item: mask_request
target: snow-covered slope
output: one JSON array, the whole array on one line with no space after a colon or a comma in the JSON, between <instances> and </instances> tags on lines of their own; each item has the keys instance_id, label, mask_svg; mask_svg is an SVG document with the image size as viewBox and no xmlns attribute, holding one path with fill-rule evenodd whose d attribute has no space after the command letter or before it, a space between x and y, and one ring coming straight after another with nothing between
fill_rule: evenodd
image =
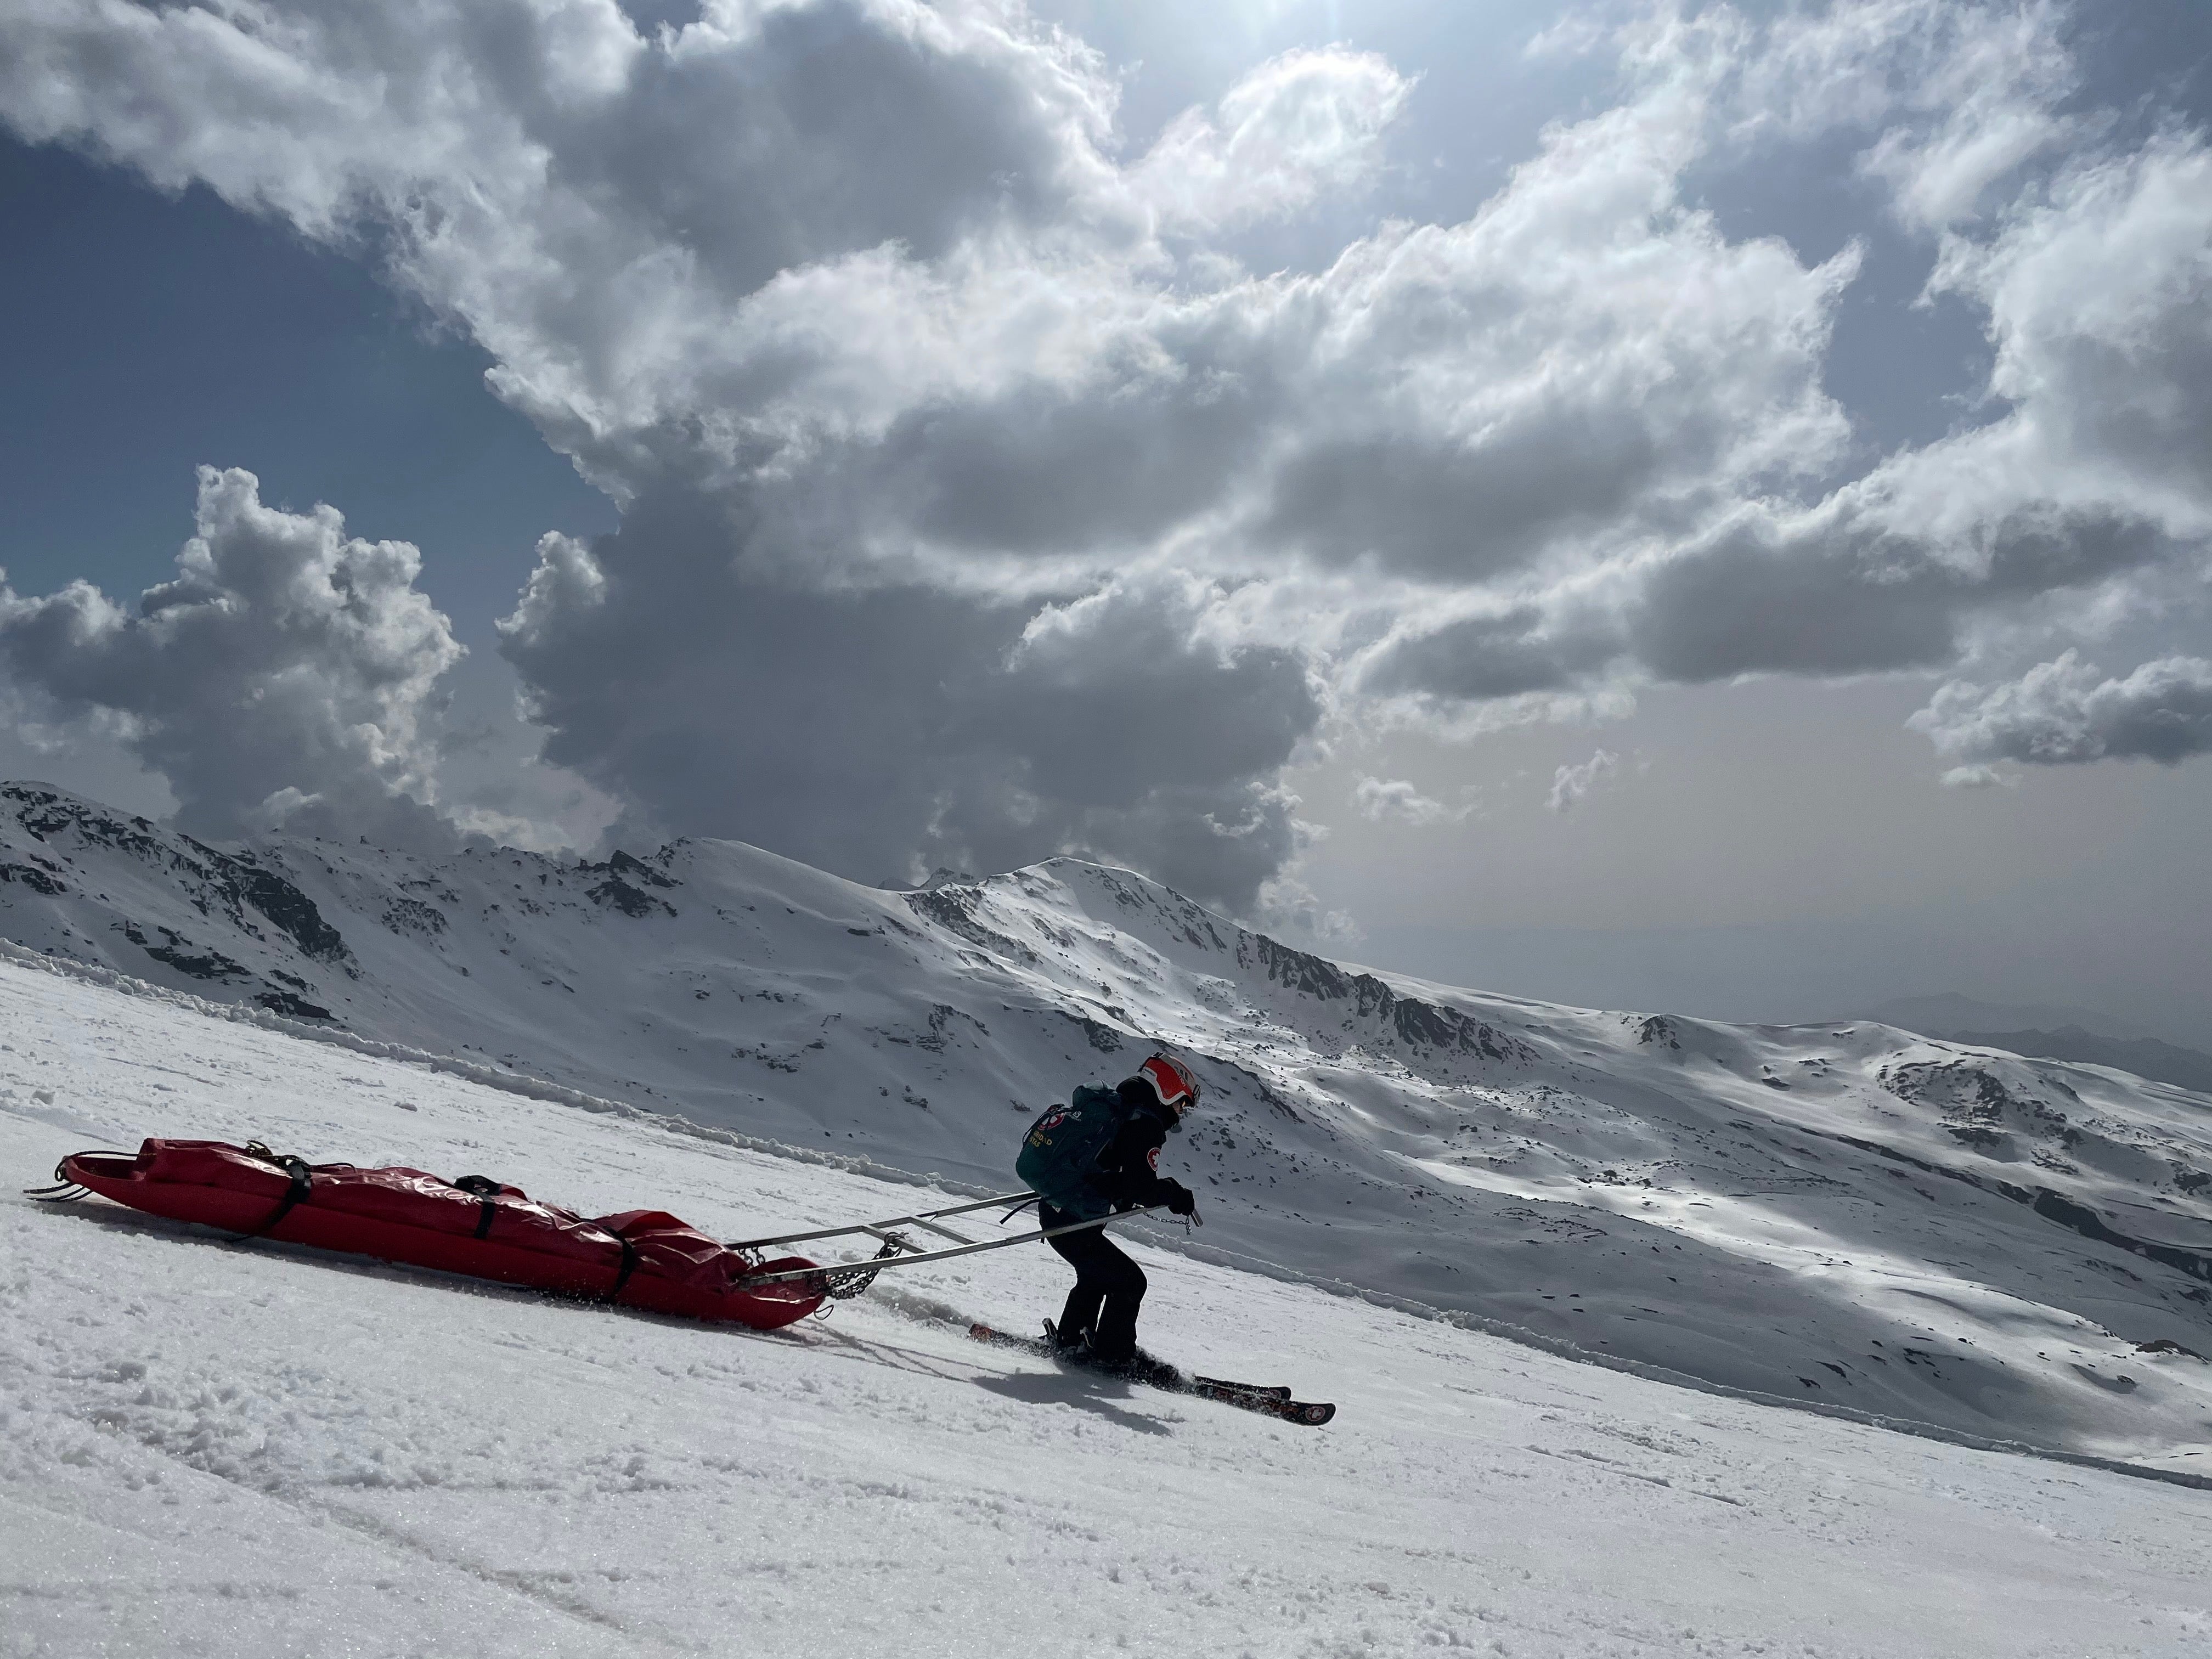
<instances>
[{"instance_id":1,"label":"snow-covered slope","mask_svg":"<svg viewBox=\"0 0 2212 1659\"><path fill-rule=\"evenodd\" d=\"M592 866L500 850L434 861L331 842L280 841L229 855L34 785L0 796L0 933L40 950L436 1051L456 1052L748 1133L1001 1188L1026 1115L1079 1081L1121 1076L1155 1039L1193 1056L1208 1091L1202 1116L1167 1155L1200 1188L1206 1224L1195 1243L1218 1260L1273 1263L1727 1386L2189 1469L2211 1461L2212 1328L2212 1100L2114 1072L1938 1044L1878 1024L1761 1029L1523 1003L1342 968L1251 933L1134 875L1069 860L914 894L869 890L733 842L693 842Z\"/></svg>"},{"instance_id":2,"label":"snow-covered slope","mask_svg":"<svg viewBox=\"0 0 2212 1659\"><path fill-rule=\"evenodd\" d=\"M207 1233L100 1204L49 1208L0 1196L0 1653L47 1656L820 1656L1071 1659L1121 1651L1213 1659L1461 1652L1520 1656L2184 1656L2212 1640L2212 1492L1962 1448L1669 1388L1316 1290L1148 1252L1156 1346L1196 1364L1291 1380L1345 1408L1320 1432L1074 1375L963 1338L968 1316L1018 1325L1058 1301L1063 1274L1042 1252L1007 1252L949 1264L769 1336L629 1315ZM505 1178L592 1212L656 1201L729 1235L908 1209L915 1190L732 1147L663 1126L551 1105L0 962L0 1161L30 1176L83 1143L190 1133Z\"/></svg>"}]
</instances>

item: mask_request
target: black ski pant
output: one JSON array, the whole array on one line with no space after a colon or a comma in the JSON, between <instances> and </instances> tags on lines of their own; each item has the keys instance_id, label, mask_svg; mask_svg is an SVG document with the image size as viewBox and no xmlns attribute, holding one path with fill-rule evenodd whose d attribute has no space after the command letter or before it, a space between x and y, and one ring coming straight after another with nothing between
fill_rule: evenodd
<instances>
[{"instance_id":1,"label":"black ski pant","mask_svg":"<svg viewBox=\"0 0 2212 1659\"><path fill-rule=\"evenodd\" d=\"M1073 1341L1082 1331L1089 1330L1093 1352L1103 1360L1120 1363L1136 1352L1136 1322L1147 1285L1146 1275L1135 1262L1107 1237L1103 1228L1094 1227L1047 1239L1048 1245L1077 1271L1078 1281L1067 1297L1058 1328L1061 1341ZM1082 1218L1047 1204L1040 1204L1039 1222L1046 1230L1070 1225Z\"/></svg>"}]
</instances>

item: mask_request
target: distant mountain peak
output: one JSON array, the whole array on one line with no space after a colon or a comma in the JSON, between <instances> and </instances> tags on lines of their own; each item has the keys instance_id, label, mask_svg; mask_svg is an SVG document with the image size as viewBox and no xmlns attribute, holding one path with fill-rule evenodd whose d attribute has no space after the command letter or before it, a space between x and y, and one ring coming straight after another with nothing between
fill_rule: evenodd
<instances>
[{"instance_id":1,"label":"distant mountain peak","mask_svg":"<svg viewBox=\"0 0 2212 1659\"><path fill-rule=\"evenodd\" d=\"M2129 1039L2148 1036L2151 1034L2139 1024L2100 1012L2045 1004L1997 1004L1949 992L1934 995L1892 999L1855 1017L1932 1035L1966 1030L2056 1030L2072 1025L2101 1036Z\"/></svg>"}]
</instances>

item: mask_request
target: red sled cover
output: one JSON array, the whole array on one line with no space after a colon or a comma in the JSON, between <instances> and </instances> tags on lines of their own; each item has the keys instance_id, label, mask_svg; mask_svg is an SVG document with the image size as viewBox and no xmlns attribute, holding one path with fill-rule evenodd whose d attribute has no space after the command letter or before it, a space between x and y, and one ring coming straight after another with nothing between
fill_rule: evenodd
<instances>
[{"instance_id":1,"label":"red sled cover","mask_svg":"<svg viewBox=\"0 0 2212 1659\"><path fill-rule=\"evenodd\" d=\"M260 1237L605 1301L655 1312L775 1329L811 1313L823 1298L805 1279L746 1287L748 1275L815 1265L797 1256L757 1263L663 1212L641 1210L592 1218L530 1199L519 1188L471 1176L457 1183L409 1168L360 1169L344 1163L309 1166L299 1158L216 1142L149 1139L135 1157L84 1152L65 1158L58 1174L107 1198L147 1212Z\"/></svg>"}]
</instances>

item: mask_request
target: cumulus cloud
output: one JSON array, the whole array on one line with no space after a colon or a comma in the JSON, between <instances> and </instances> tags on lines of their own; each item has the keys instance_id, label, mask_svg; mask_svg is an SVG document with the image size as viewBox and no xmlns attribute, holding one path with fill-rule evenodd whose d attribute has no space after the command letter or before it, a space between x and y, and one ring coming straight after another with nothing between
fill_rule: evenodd
<instances>
[{"instance_id":1,"label":"cumulus cloud","mask_svg":"<svg viewBox=\"0 0 2212 1659\"><path fill-rule=\"evenodd\" d=\"M1277 876L1262 884L1254 912L1259 922L1279 936L1294 937L1319 948L1342 949L1354 945L1365 937L1364 930L1349 911L1324 908L1311 890L1293 876Z\"/></svg>"},{"instance_id":2,"label":"cumulus cloud","mask_svg":"<svg viewBox=\"0 0 2212 1659\"><path fill-rule=\"evenodd\" d=\"M1247 910L1280 892L1304 833L1280 772L1328 721L1595 703L1642 681L1948 669L1980 629L2172 579L2212 534L2206 261L2212 182L2195 134L2056 165L2074 80L2056 7L1861 0L1775 14L1656 5L1611 40L1626 73L1620 102L1556 124L1493 198L1458 224L1384 223L1314 271L1244 271L1226 233L1355 197L1389 167L1391 132L1419 88L1382 59L1339 48L1279 57L1125 154L1110 69L1079 40L994 0L707 0L687 27L641 35L611 0L450 0L166 9L117 0L25 0L0 15L0 118L359 250L493 354L490 384L624 507L623 530L588 545L552 536L501 639L557 760L624 805L635 826L748 837L866 878L1087 850ZM1684 185L1691 169L1762 142L1846 131L1900 219L1944 235L1934 288L1984 310L1997 356L1991 420L1835 486L1853 441L1823 370L1859 249L1809 265L1777 238L1734 239ZM363 750L379 792L423 799L416 751L396 735ZM1554 783L1562 811L1602 775L1595 758Z\"/></svg>"},{"instance_id":3,"label":"cumulus cloud","mask_svg":"<svg viewBox=\"0 0 2212 1659\"><path fill-rule=\"evenodd\" d=\"M144 592L134 613L81 581L45 598L24 598L0 586L0 664L12 683L64 718L103 717L140 760L168 780L184 828L205 836L237 837L283 826L301 833L361 834L404 844L450 842L453 832L428 805L434 798L435 683L462 655L447 620L414 586L421 560L411 544L346 537L341 514L326 506L300 515L264 507L251 472L200 469L196 534L177 557L177 579Z\"/></svg>"},{"instance_id":4,"label":"cumulus cloud","mask_svg":"<svg viewBox=\"0 0 2212 1659\"><path fill-rule=\"evenodd\" d=\"M2061 146L2081 125L2058 107L2080 82L2076 65L2064 42L2067 9L2047 0L2014 5L1930 4L1925 0L1871 0L1785 14L1775 22L1761 52L1742 54L1731 106L1738 138L1808 135L1856 127L1876 136L1858 158L1859 171L1889 187L1892 213L1916 229L1939 230L1976 216L1993 203L1997 187L2029 161ZM1741 33L1746 26L1725 11L1705 27Z\"/></svg>"},{"instance_id":5,"label":"cumulus cloud","mask_svg":"<svg viewBox=\"0 0 2212 1659\"><path fill-rule=\"evenodd\" d=\"M1844 673L1948 666L1976 637L2030 617L2050 628L2081 627L2096 616L2157 608L2202 565L2212 527L2212 155L2202 134L2172 130L2127 154L2082 153L1978 234L1956 227L1944 239L1929 291L1963 296L1985 312L1995 356L1989 388L1996 417L1953 437L1897 454L1816 502L1757 500L1733 509L1644 571L1627 627L1638 660L1661 678L1692 680L1756 672Z\"/></svg>"},{"instance_id":6,"label":"cumulus cloud","mask_svg":"<svg viewBox=\"0 0 2212 1659\"><path fill-rule=\"evenodd\" d=\"M1132 185L1171 229L1203 233L1293 215L1327 193L1354 190L1370 179L1383 159L1380 137L1402 111L1412 86L1379 55L1334 50L1292 52L1259 67L1223 96L1216 112L1189 109L1170 124L1131 174Z\"/></svg>"},{"instance_id":7,"label":"cumulus cloud","mask_svg":"<svg viewBox=\"0 0 2212 1659\"><path fill-rule=\"evenodd\" d=\"M1996 355L1990 390L2014 407L2010 416L1966 440L1934 449L1897 471L1926 494L1971 486L1963 503L1971 511L1993 495L2104 500L2158 523L2176 539L2201 542L2212 530L2212 153L2202 133L2168 132L2128 155L2088 158L2060 172L2044 200L2014 215L1992 239L1949 239L1930 285L1985 307Z\"/></svg>"},{"instance_id":8,"label":"cumulus cloud","mask_svg":"<svg viewBox=\"0 0 2212 1659\"><path fill-rule=\"evenodd\" d=\"M2017 787L2017 778L1984 764L1973 764L1950 769L1942 774L1940 781L1944 787L1976 790L1993 787Z\"/></svg>"},{"instance_id":9,"label":"cumulus cloud","mask_svg":"<svg viewBox=\"0 0 2212 1659\"><path fill-rule=\"evenodd\" d=\"M1356 781L1351 802L1362 817L1376 823L1397 823L1416 826L1462 821L1473 813L1474 803L1469 799L1455 807L1421 793L1411 781L1363 775Z\"/></svg>"},{"instance_id":10,"label":"cumulus cloud","mask_svg":"<svg viewBox=\"0 0 2212 1659\"><path fill-rule=\"evenodd\" d=\"M2176 655L2143 663L2124 678L2101 678L2100 670L2070 650L2006 684L1986 687L1964 682L1947 683L1907 724L1929 736L1942 753L1976 763L2002 759L2034 765L2077 764L2107 759L2147 759L2169 765L2212 750L2212 660Z\"/></svg>"},{"instance_id":11,"label":"cumulus cloud","mask_svg":"<svg viewBox=\"0 0 2212 1659\"><path fill-rule=\"evenodd\" d=\"M1547 811L1564 816L1574 811L1587 796L1617 773L1620 763L1620 756L1601 748L1595 751L1589 760L1575 765L1563 765L1557 769L1546 804Z\"/></svg>"}]
</instances>

